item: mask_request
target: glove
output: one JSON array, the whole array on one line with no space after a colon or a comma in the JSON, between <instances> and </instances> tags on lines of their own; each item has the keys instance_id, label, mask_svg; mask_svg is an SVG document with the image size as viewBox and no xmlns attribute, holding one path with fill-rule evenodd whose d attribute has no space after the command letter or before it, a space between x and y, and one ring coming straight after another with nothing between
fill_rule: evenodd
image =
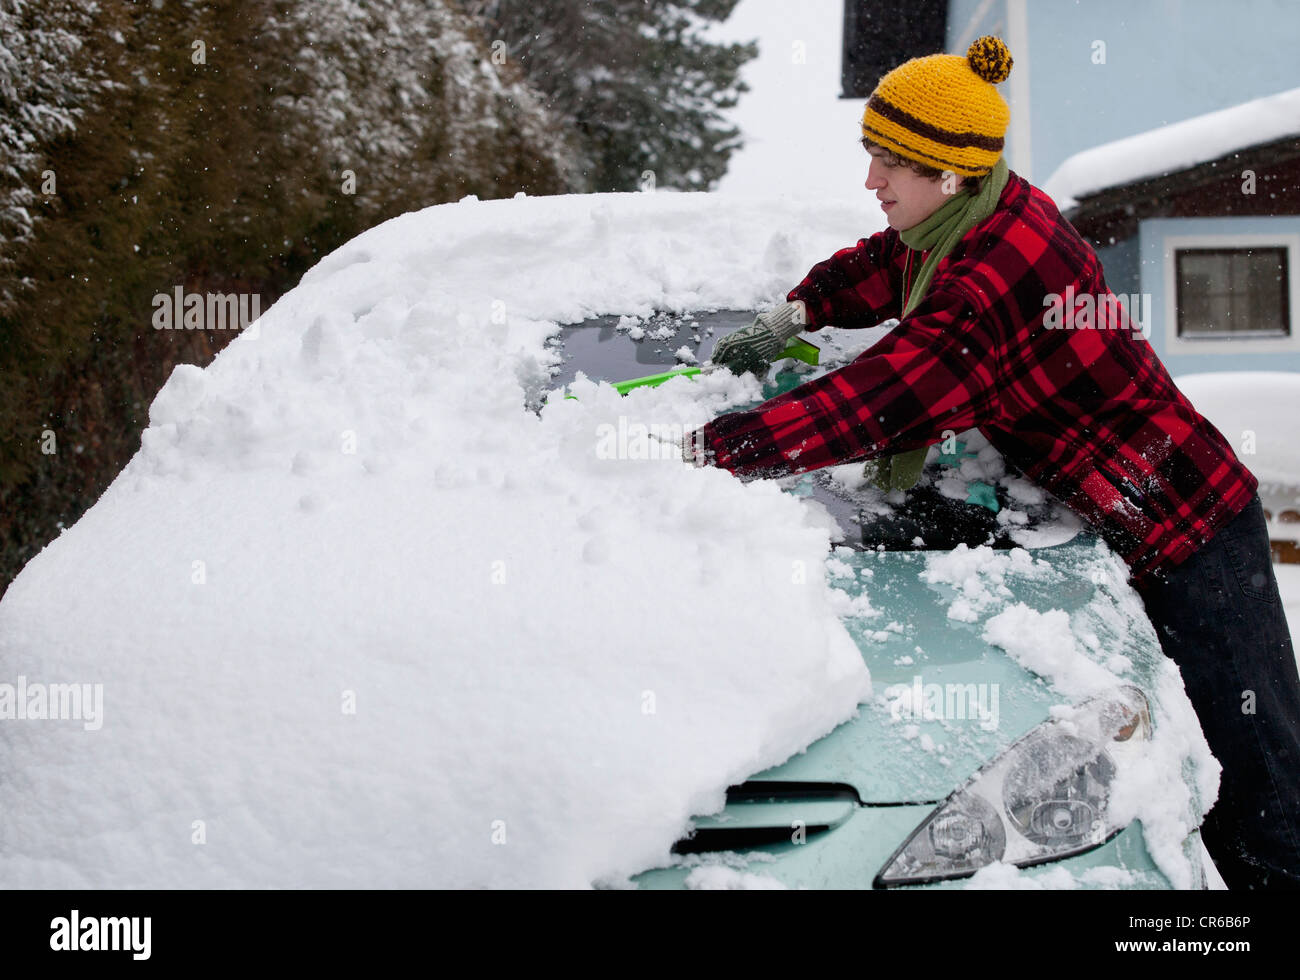
<instances>
[{"instance_id":1,"label":"glove","mask_svg":"<svg viewBox=\"0 0 1300 980\"><path fill-rule=\"evenodd\" d=\"M698 429L684 433L679 443L682 454L683 461L697 467L709 465L708 458L710 454L706 450L701 436L702 430Z\"/></svg>"},{"instance_id":2,"label":"glove","mask_svg":"<svg viewBox=\"0 0 1300 980\"><path fill-rule=\"evenodd\" d=\"M759 314L750 325L722 338L715 347L711 360L714 364L726 367L738 375L749 371L760 377L766 373L772 359L782 351L789 340L802 330L806 320L804 306L798 302L787 302L769 311Z\"/></svg>"},{"instance_id":3,"label":"glove","mask_svg":"<svg viewBox=\"0 0 1300 980\"><path fill-rule=\"evenodd\" d=\"M864 467L863 475L867 482L887 492L897 490L908 490L917 483L923 470L928 447L918 449L890 456L879 457L868 460Z\"/></svg>"}]
</instances>

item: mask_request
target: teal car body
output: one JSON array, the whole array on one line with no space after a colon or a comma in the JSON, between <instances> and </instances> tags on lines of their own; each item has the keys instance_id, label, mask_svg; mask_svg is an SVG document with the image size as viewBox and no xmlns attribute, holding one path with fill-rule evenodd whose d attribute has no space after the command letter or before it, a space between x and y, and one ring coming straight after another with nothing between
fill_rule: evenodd
<instances>
[{"instance_id":1,"label":"teal car body","mask_svg":"<svg viewBox=\"0 0 1300 980\"><path fill-rule=\"evenodd\" d=\"M968 625L946 615L951 589L921 582L928 553L885 550L837 555L856 571L871 570L870 597L892 622L902 624L907 643L881 638L874 624L847 618L846 625L866 661L877 696L848 721L789 760L730 789L724 811L695 819L695 835L679 843L680 864L642 873L635 881L644 888L682 887L688 874L706 858L727 854L729 865L772 878L792 888L882 888L879 875L904 842L963 783L1046 721L1063 696ZM1007 581L1017 600L1041 611L1062 609L1088 616L1088 606L1109 605L1103 586L1093 581L1102 542L1083 531L1067 542L1032 552L1050 565L1053 573L1022 582ZM1139 823L1133 822L1086 850L1024 868L1031 877L1065 867L1080 887L1170 888L1170 883L1148 853ZM879 693L917 688L919 679L945 692L974 692L961 703L977 706L966 718L928 717L924 709L898 720L897 701ZM1101 640L1132 663L1124 678L1151 698L1158 658L1164 657L1153 635L1136 629L1125 635L1112 633ZM897 887L965 887L968 874ZM1186 854L1199 865L1199 845L1194 832L1185 843ZM1119 875L1088 874L1096 869L1119 869ZM996 725L981 723L981 715L990 719L996 709Z\"/></svg>"}]
</instances>

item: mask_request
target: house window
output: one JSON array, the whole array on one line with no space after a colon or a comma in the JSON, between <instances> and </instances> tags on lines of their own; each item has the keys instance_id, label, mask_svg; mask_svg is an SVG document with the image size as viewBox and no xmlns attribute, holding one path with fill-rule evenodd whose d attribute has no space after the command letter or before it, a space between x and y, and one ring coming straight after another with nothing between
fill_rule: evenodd
<instances>
[{"instance_id":1,"label":"house window","mask_svg":"<svg viewBox=\"0 0 1300 980\"><path fill-rule=\"evenodd\" d=\"M1175 250L1175 270L1177 333L1180 338L1290 337L1288 248L1280 245L1276 247L1258 246L1231 248L1180 248Z\"/></svg>"}]
</instances>

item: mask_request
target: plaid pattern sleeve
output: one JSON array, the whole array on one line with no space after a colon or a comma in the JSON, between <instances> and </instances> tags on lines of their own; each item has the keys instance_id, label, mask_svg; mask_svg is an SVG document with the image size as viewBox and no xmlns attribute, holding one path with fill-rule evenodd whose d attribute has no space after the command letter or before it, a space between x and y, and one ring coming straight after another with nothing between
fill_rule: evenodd
<instances>
[{"instance_id":1,"label":"plaid pattern sleeve","mask_svg":"<svg viewBox=\"0 0 1300 980\"><path fill-rule=\"evenodd\" d=\"M891 229L862 240L855 246L838 251L830 258L813 267L802 282L787 294L787 301L803 300L808 316L807 330L815 331L828 324L848 328L870 327L900 315L903 266L907 251L895 231Z\"/></svg>"},{"instance_id":2,"label":"plaid pattern sleeve","mask_svg":"<svg viewBox=\"0 0 1300 980\"><path fill-rule=\"evenodd\" d=\"M1258 483L1219 431L1190 404L1105 282L1095 252L1059 214L1051 198L1013 174L994 214L968 233L939 266L925 299L883 339L851 363L751 409L720 416L693 434L696 459L746 477L774 477L921 447L943 438L944 431L978 427L1010 463L1087 519L1127 562L1136 581L1162 572L1189 557L1253 499ZM804 300L818 324L862 326L896 314L903 247L891 233L881 233L815 267L790 297Z\"/></svg>"},{"instance_id":3,"label":"plaid pattern sleeve","mask_svg":"<svg viewBox=\"0 0 1300 980\"><path fill-rule=\"evenodd\" d=\"M742 476L785 475L924 446L943 437L945 430L961 431L988 422L996 400L996 344L985 323L974 316L973 306L956 290L931 291L910 315L865 354L843 368L814 379L753 410L725 415L706 426L707 448L714 452L713 463Z\"/></svg>"}]
</instances>

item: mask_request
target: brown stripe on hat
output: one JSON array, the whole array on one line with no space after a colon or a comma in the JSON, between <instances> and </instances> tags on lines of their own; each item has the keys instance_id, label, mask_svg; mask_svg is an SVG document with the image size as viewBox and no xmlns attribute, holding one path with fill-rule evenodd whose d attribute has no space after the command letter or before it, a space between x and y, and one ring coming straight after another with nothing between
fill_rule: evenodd
<instances>
[{"instance_id":1,"label":"brown stripe on hat","mask_svg":"<svg viewBox=\"0 0 1300 980\"><path fill-rule=\"evenodd\" d=\"M987 173L991 168L981 168L934 156L911 147L904 147L898 140L896 136L882 132L863 123L861 128L864 134L869 134L874 137L873 141L887 148L899 147L905 150L906 157L914 159L919 158L916 162L929 162L937 165L942 169L964 174L969 171L978 170L980 174ZM895 150L900 155L904 155L899 150Z\"/></svg>"},{"instance_id":2,"label":"brown stripe on hat","mask_svg":"<svg viewBox=\"0 0 1300 980\"><path fill-rule=\"evenodd\" d=\"M914 133L942 145L958 148L973 147L990 151L1001 151L1005 141L1000 137L991 137L972 132L959 133L946 130L926 122L908 113L884 99L876 92L868 98L867 109L875 112L887 120L904 127Z\"/></svg>"}]
</instances>

